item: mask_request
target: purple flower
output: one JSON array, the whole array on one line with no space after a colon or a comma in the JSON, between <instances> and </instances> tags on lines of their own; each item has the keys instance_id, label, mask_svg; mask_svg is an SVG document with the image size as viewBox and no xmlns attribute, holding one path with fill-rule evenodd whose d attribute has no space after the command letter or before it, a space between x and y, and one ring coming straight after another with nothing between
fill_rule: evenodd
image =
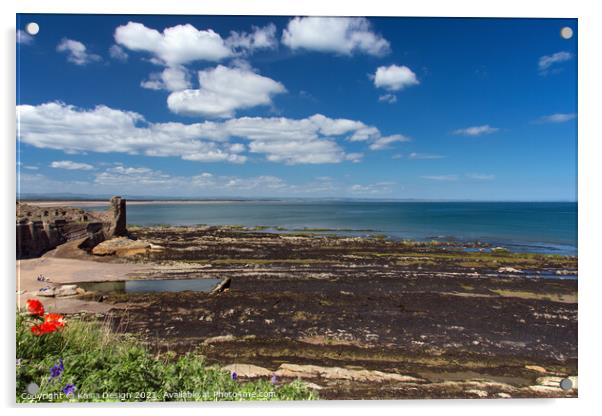
<instances>
[{"instance_id":1,"label":"purple flower","mask_svg":"<svg viewBox=\"0 0 602 416\"><path fill-rule=\"evenodd\" d=\"M63 389L63 393L67 396L68 396L75 393L76 389L75 385L70 383L68 385L67 383Z\"/></svg>"},{"instance_id":2,"label":"purple flower","mask_svg":"<svg viewBox=\"0 0 602 416\"><path fill-rule=\"evenodd\" d=\"M52 380L56 378L61 376L64 370L64 367L62 359L60 359L58 364L55 364L50 370L50 376L49 380Z\"/></svg>"},{"instance_id":3,"label":"purple flower","mask_svg":"<svg viewBox=\"0 0 602 416\"><path fill-rule=\"evenodd\" d=\"M232 372L231 375L232 380L237 380L238 378L238 376L236 372Z\"/></svg>"},{"instance_id":4,"label":"purple flower","mask_svg":"<svg viewBox=\"0 0 602 416\"><path fill-rule=\"evenodd\" d=\"M276 375L274 374L273 374L270 380L272 384L276 384L278 381L278 379Z\"/></svg>"}]
</instances>

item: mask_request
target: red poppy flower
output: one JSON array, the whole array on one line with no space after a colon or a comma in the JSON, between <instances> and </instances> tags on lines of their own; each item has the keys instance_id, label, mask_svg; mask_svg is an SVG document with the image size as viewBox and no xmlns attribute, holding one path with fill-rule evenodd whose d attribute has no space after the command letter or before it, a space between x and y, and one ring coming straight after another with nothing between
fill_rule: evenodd
<instances>
[{"instance_id":1,"label":"red poppy flower","mask_svg":"<svg viewBox=\"0 0 602 416\"><path fill-rule=\"evenodd\" d=\"M28 299L26 302L28 310L31 315L40 316L44 315L44 309L43 305L39 300L33 299Z\"/></svg>"},{"instance_id":2,"label":"red poppy flower","mask_svg":"<svg viewBox=\"0 0 602 416\"><path fill-rule=\"evenodd\" d=\"M34 335L38 336L53 332L60 328L60 326L55 322L44 322L44 323L37 325L35 325L31 327L31 331Z\"/></svg>"},{"instance_id":3,"label":"red poppy flower","mask_svg":"<svg viewBox=\"0 0 602 416\"><path fill-rule=\"evenodd\" d=\"M59 314L51 313L49 313L44 316L44 323L47 324L52 324L56 326L57 328L61 328L64 327L65 323L64 316Z\"/></svg>"}]
</instances>

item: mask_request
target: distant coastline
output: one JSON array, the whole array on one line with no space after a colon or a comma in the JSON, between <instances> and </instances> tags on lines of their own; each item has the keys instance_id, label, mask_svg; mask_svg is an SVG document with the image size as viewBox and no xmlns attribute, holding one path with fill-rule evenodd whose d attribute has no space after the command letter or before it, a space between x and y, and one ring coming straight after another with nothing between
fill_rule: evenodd
<instances>
[{"instance_id":1,"label":"distant coastline","mask_svg":"<svg viewBox=\"0 0 602 416\"><path fill-rule=\"evenodd\" d=\"M64 206L90 207L99 206L107 206L108 202L105 200L21 200L18 202L21 202L36 206L49 206L47 207ZM168 204L178 205L195 204L213 204L236 203L240 203L249 202L249 200L127 200L128 205L145 205Z\"/></svg>"}]
</instances>

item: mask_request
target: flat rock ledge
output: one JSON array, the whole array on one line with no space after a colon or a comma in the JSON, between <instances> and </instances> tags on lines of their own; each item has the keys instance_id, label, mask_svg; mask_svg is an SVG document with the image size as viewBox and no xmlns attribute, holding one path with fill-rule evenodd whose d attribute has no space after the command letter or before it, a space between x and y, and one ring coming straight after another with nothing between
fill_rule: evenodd
<instances>
[{"instance_id":1,"label":"flat rock ledge","mask_svg":"<svg viewBox=\"0 0 602 416\"><path fill-rule=\"evenodd\" d=\"M276 371L255 365L242 363L234 363L221 368L231 373L236 373L237 377L250 379L257 378L269 378L273 376L279 378L298 379L310 389L319 390L325 388L310 381L322 380L328 384L353 381L358 382L375 382L379 383L394 382L408 383L408 387L422 385L432 389L438 389L461 392L476 398L511 398L517 393L523 395L527 392L536 393L541 397L562 397L578 389L578 378L574 376L567 377L572 382L572 389L564 391L559 384L565 377L545 376L537 378L535 386L518 387L497 381L482 379L476 379L460 381L454 381L432 382L406 375L363 369L352 369L340 367L324 367L315 365L281 364Z\"/></svg>"},{"instance_id":2,"label":"flat rock ledge","mask_svg":"<svg viewBox=\"0 0 602 416\"><path fill-rule=\"evenodd\" d=\"M134 256L140 254L145 254L152 250L160 250L161 247L144 240L133 240L126 237L119 237L104 241L97 245L92 250L92 254L99 256L110 256L112 255L120 257L125 257Z\"/></svg>"},{"instance_id":3,"label":"flat rock ledge","mask_svg":"<svg viewBox=\"0 0 602 416\"><path fill-rule=\"evenodd\" d=\"M319 378L330 379L379 382L386 381L409 382L421 382L423 380L410 376L365 369L358 370L339 367L324 367L312 365L285 364L280 365L279 369L275 373L278 377L301 378Z\"/></svg>"},{"instance_id":4,"label":"flat rock ledge","mask_svg":"<svg viewBox=\"0 0 602 416\"><path fill-rule=\"evenodd\" d=\"M232 373L236 373L238 377L248 378L271 377L273 374L273 372L263 367L258 366L250 364L235 364L237 363L224 366L223 369L228 371Z\"/></svg>"},{"instance_id":5,"label":"flat rock ledge","mask_svg":"<svg viewBox=\"0 0 602 416\"><path fill-rule=\"evenodd\" d=\"M249 364L240 364L236 363L223 367L224 370L236 373L238 377L248 378L269 377L273 375L283 378L315 379L319 378L329 380L348 380L364 382L410 382L414 383L419 382L424 382L424 380L409 376L393 373L387 373L373 370L357 369L351 369L339 367L325 367L313 365L281 364L279 368L274 372L262 367Z\"/></svg>"}]
</instances>

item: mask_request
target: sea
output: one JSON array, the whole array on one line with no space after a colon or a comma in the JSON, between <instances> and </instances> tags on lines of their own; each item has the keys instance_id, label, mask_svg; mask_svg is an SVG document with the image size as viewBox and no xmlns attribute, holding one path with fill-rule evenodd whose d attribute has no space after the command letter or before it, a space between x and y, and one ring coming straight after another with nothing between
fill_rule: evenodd
<instances>
[{"instance_id":1,"label":"sea","mask_svg":"<svg viewBox=\"0 0 602 416\"><path fill-rule=\"evenodd\" d=\"M577 226L578 214L576 202L443 202L294 200L260 201L246 201L154 202L138 204L132 203L127 206L127 224L145 225L239 225L251 227L264 226L266 233L276 229L280 232L304 230L356 236L382 234L394 239L433 240L468 242L478 241L520 252L532 252L577 255ZM91 209L106 209L105 205Z\"/></svg>"}]
</instances>

